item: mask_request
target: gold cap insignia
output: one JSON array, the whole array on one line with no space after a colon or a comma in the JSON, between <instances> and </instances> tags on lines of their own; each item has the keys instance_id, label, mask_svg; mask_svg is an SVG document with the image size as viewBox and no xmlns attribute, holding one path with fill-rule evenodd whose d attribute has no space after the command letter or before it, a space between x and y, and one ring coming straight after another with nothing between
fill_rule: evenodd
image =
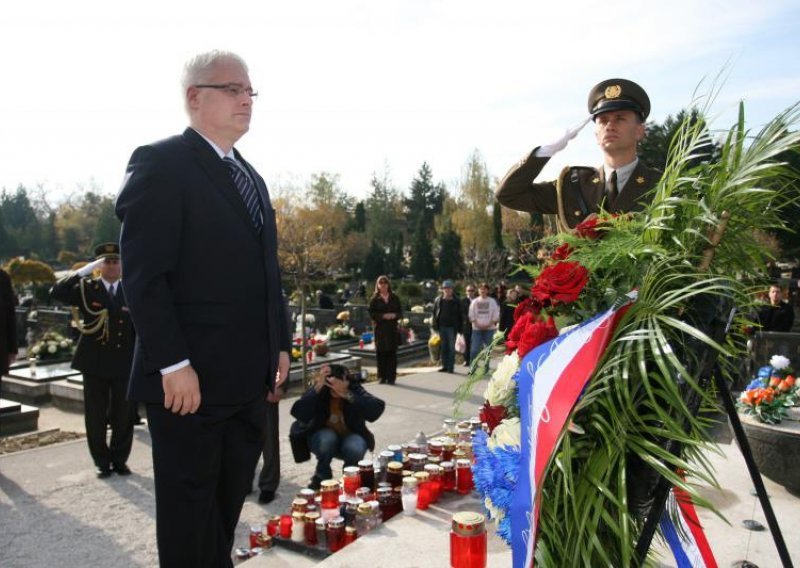
<instances>
[{"instance_id":1,"label":"gold cap insignia","mask_svg":"<svg viewBox=\"0 0 800 568\"><path fill-rule=\"evenodd\" d=\"M605 98L609 99L613 99L617 98L621 95L622 91L621 87L618 85L611 85L606 88L604 92Z\"/></svg>"},{"instance_id":2,"label":"gold cap insignia","mask_svg":"<svg viewBox=\"0 0 800 568\"><path fill-rule=\"evenodd\" d=\"M643 176L639 176L636 178L636 182L641 185L645 183L645 179Z\"/></svg>"},{"instance_id":3,"label":"gold cap insignia","mask_svg":"<svg viewBox=\"0 0 800 568\"><path fill-rule=\"evenodd\" d=\"M591 180L593 184L598 184L600 180L599 179L598 177L595 177Z\"/></svg>"},{"instance_id":4,"label":"gold cap insignia","mask_svg":"<svg viewBox=\"0 0 800 568\"><path fill-rule=\"evenodd\" d=\"M579 215L580 217L581 213L579 210L575 210L577 211L574 211L574 216L578 217Z\"/></svg>"},{"instance_id":5,"label":"gold cap insignia","mask_svg":"<svg viewBox=\"0 0 800 568\"><path fill-rule=\"evenodd\" d=\"M104 250L106 253L110 253L115 252L115 245L111 244L109 244L104 246Z\"/></svg>"}]
</instances>

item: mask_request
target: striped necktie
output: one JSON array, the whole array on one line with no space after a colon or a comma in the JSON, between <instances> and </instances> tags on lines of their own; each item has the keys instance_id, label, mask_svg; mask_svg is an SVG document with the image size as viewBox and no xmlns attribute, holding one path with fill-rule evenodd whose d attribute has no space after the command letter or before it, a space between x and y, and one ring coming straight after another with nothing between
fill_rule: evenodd
<instances>
[{"instance_id":1,"label":"striped necktie","mask_svg":"<svg viewBox=\"0 0 800 568\"><path fill-rule=\"evenodd\" d=\"M235 184L240 193L253 225L259 233L263 225L263 217L259 198L255 187L249 177L237 163L229 157L225 157L223 160L228 168Z\"/></svg>"}]
</instances>

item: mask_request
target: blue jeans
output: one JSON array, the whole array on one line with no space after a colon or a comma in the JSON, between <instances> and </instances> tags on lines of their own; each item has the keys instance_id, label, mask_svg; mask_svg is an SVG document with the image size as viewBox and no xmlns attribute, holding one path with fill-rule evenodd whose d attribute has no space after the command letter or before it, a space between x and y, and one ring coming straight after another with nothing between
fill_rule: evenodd
<instances>
[{"instance_id":1,"label":"blue jeans","mask_svg":"<svg viewBox=\"0 0 800 568\"><path fill-rule=\"evenodd\" d=\"M327 428L322 428L311 435L309 442L310 450L317 458L317 463L315 474L320 480L333 479L333 474L331 468L331 462L333 458L339 458L343 460L345 466L356 466L359 460L362 460L368 448L366 440L358 434L349 433L341 438L334 430Z\"/></svg>"},{"instance_id":2,"label":"blue jeans","mask_svg":"<svg viewBox=\"0 0 800 568\"><path fill-rule=\"evenodd\" d=\"M479 330L473 328L471 340L470 359L472 362L483 348L491 343L492 338L496 330Z\"/></svg>"},{"instance_id":3,"label":"blue jeans","mask_svg":"<svg viewBox=\"0 0 800 568\"><path fill-rule=\"evenodd\" d=\"M440 327L439 331L440 339L440 354L442 366L446 371L453 372L455 360L455 346L456 330L452 327Z\"/></svg>"}]
</instances>

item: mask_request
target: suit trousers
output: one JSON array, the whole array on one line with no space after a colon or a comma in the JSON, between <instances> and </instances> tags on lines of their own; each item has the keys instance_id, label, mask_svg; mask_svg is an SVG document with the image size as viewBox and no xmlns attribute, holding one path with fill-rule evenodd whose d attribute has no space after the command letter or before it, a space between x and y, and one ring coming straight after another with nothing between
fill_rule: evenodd
<instances>
[{"instance_id":1,"label":"suit trousers","mask_svg":"<svg viewBox=\"0 0 800 568\"><path fill-rule=\"evenodd\" d=\"M251 491L255 468L264 444L267 427L267 402L263 396L248 403L226 406L207 406L202 404L196 413L180 416L164 408L162 404L147 404L147 415L152 441L156 504L156 527L160 566L165 567L232 567L231 555L236 527L246 495Z\"/></svg>"},{"instance_id":2,"label":"suit trousers","mask_svg":"<svg viewBox=\"0 0 800 568\"><path fill-rule=\"evenodd\" d=\"M84 404L84 414L88 445L91 456L96 466L105 468L112 464L126 464L130 454L133 440L133 409L126 396L128 376L105 377L83 372ZM111 428L111 438L109 443L107 437L107 423Z\"/></svg>"},{"instance_id":3,"label":"suit trousers","mask_svg":"<svg viewBox=\"0 0 800 568\"><path fill-rule=\"evenodd\" d=\"M267 431L262 452L263 460L263 465L258 480L258 487L260 491L270 491L275 492L279 486L280 478L280 456L279 433L279 415L278 411L279 403L267 402Z\"/></svg>"},{"instance_id":4,"label":"suit trousers","mask_svg":"<svg viewBox=\"0 0 800 568\"><path fill-rule=\"evenodd\" d=\"M391 351L376 351L377 373L380 379L380 383L395 384L397 369L397 353L396 349Z\"/></svg>"}]
</instances>

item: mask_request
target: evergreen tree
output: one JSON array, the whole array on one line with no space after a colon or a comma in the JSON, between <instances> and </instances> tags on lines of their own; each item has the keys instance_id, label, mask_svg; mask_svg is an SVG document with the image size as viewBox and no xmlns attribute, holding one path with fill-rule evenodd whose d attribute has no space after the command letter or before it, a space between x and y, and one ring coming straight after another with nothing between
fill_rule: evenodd
<instances>
[{"instance_id":1,"label":"evergreen tree","mask_svg":"<svg viewBox=\"0 0 800 568\"><path fill-rule=\"evenodd\" d=\"M363 201L357 202L353 211L353 216L348 218L345 230L346 233L356 232L361 233L365 232L367 223L366 218L366 209Z\"/></svg>"},{"instance_id":2,"label":"evergreen tree","mask_svg":"<svg viewBox=\"0 0 800 568\"><path fill-rule=\"evenodd\" d=\"M698 109L691 109L690 111L682 110L673 118L670 114L661 125L652 121L646 125L647 136L638 145L638 156L649 166L662 170L667 162L670 146L682 123L688 115L692 124L701 119ZM707 143L700 146L690 162L694 166L715 159L719 146L713 142L709 135Z\"/></svg>"},{"instance_id":3,"label":"evergreen tree","mask_svg":"<svg viewBox=\"0 0 800 568\"><path fill-rule=\"evenodd\" d=\"M416 177L411 183L410 192L410 197L404 200L407 213L408 225L416 227L420 221L424 229L430 234L433 230L435 216L441 213L444 200L445 190L442 184L434 185L432 179L432 171L428 163L423 163Z\"/></svg>"},{"instance_id":4,"label":"evergreen tree","mask_svg":"<svg viewBox=\"0 0 800 568\"><path fill-rule=\"evenodd\" d=\"M440 279L451 278L460 278L463 273L463 262L461 248L461 240L457 232L449 229L441 232L438 239L440 247L438 261L438 275Z\"/></svg>"},{"instance_id":5,"label":"evergreen tree","mask_svg":"<svg viewBox=\"0 0 800 568\"><path fill-rule=\"evenodd\" d=\"M363 277L367 280L375 280L379 276L386 273L386 254L382 248L373 240L364 262L362 273Z\"/></svg>"},{"instance_id":6,"label":"evergreen tree","mask_svg":"<svg viewBox=\"0 0 800 568\"><path fill-rule=\"evenodd\" d=\"M424 217L418 217L411 245L411 256L409 272L419 279L435 278L436 274L434 263L434 259L431 248L431 241L428 236L428 231L424 224Z\"/></svg>"},{"instance_id":7,"label":"evergreen tree","mask_svg":"<svg viewBox=\"0 0 800 568\"><path fill-rule=\"evenodd\" d=\"M502 206L496 201L493 206L493 215L492 219L493 223L493 232L494 248L500 251L505 250L503 239Z\"/></svg>"}]
</instances>

